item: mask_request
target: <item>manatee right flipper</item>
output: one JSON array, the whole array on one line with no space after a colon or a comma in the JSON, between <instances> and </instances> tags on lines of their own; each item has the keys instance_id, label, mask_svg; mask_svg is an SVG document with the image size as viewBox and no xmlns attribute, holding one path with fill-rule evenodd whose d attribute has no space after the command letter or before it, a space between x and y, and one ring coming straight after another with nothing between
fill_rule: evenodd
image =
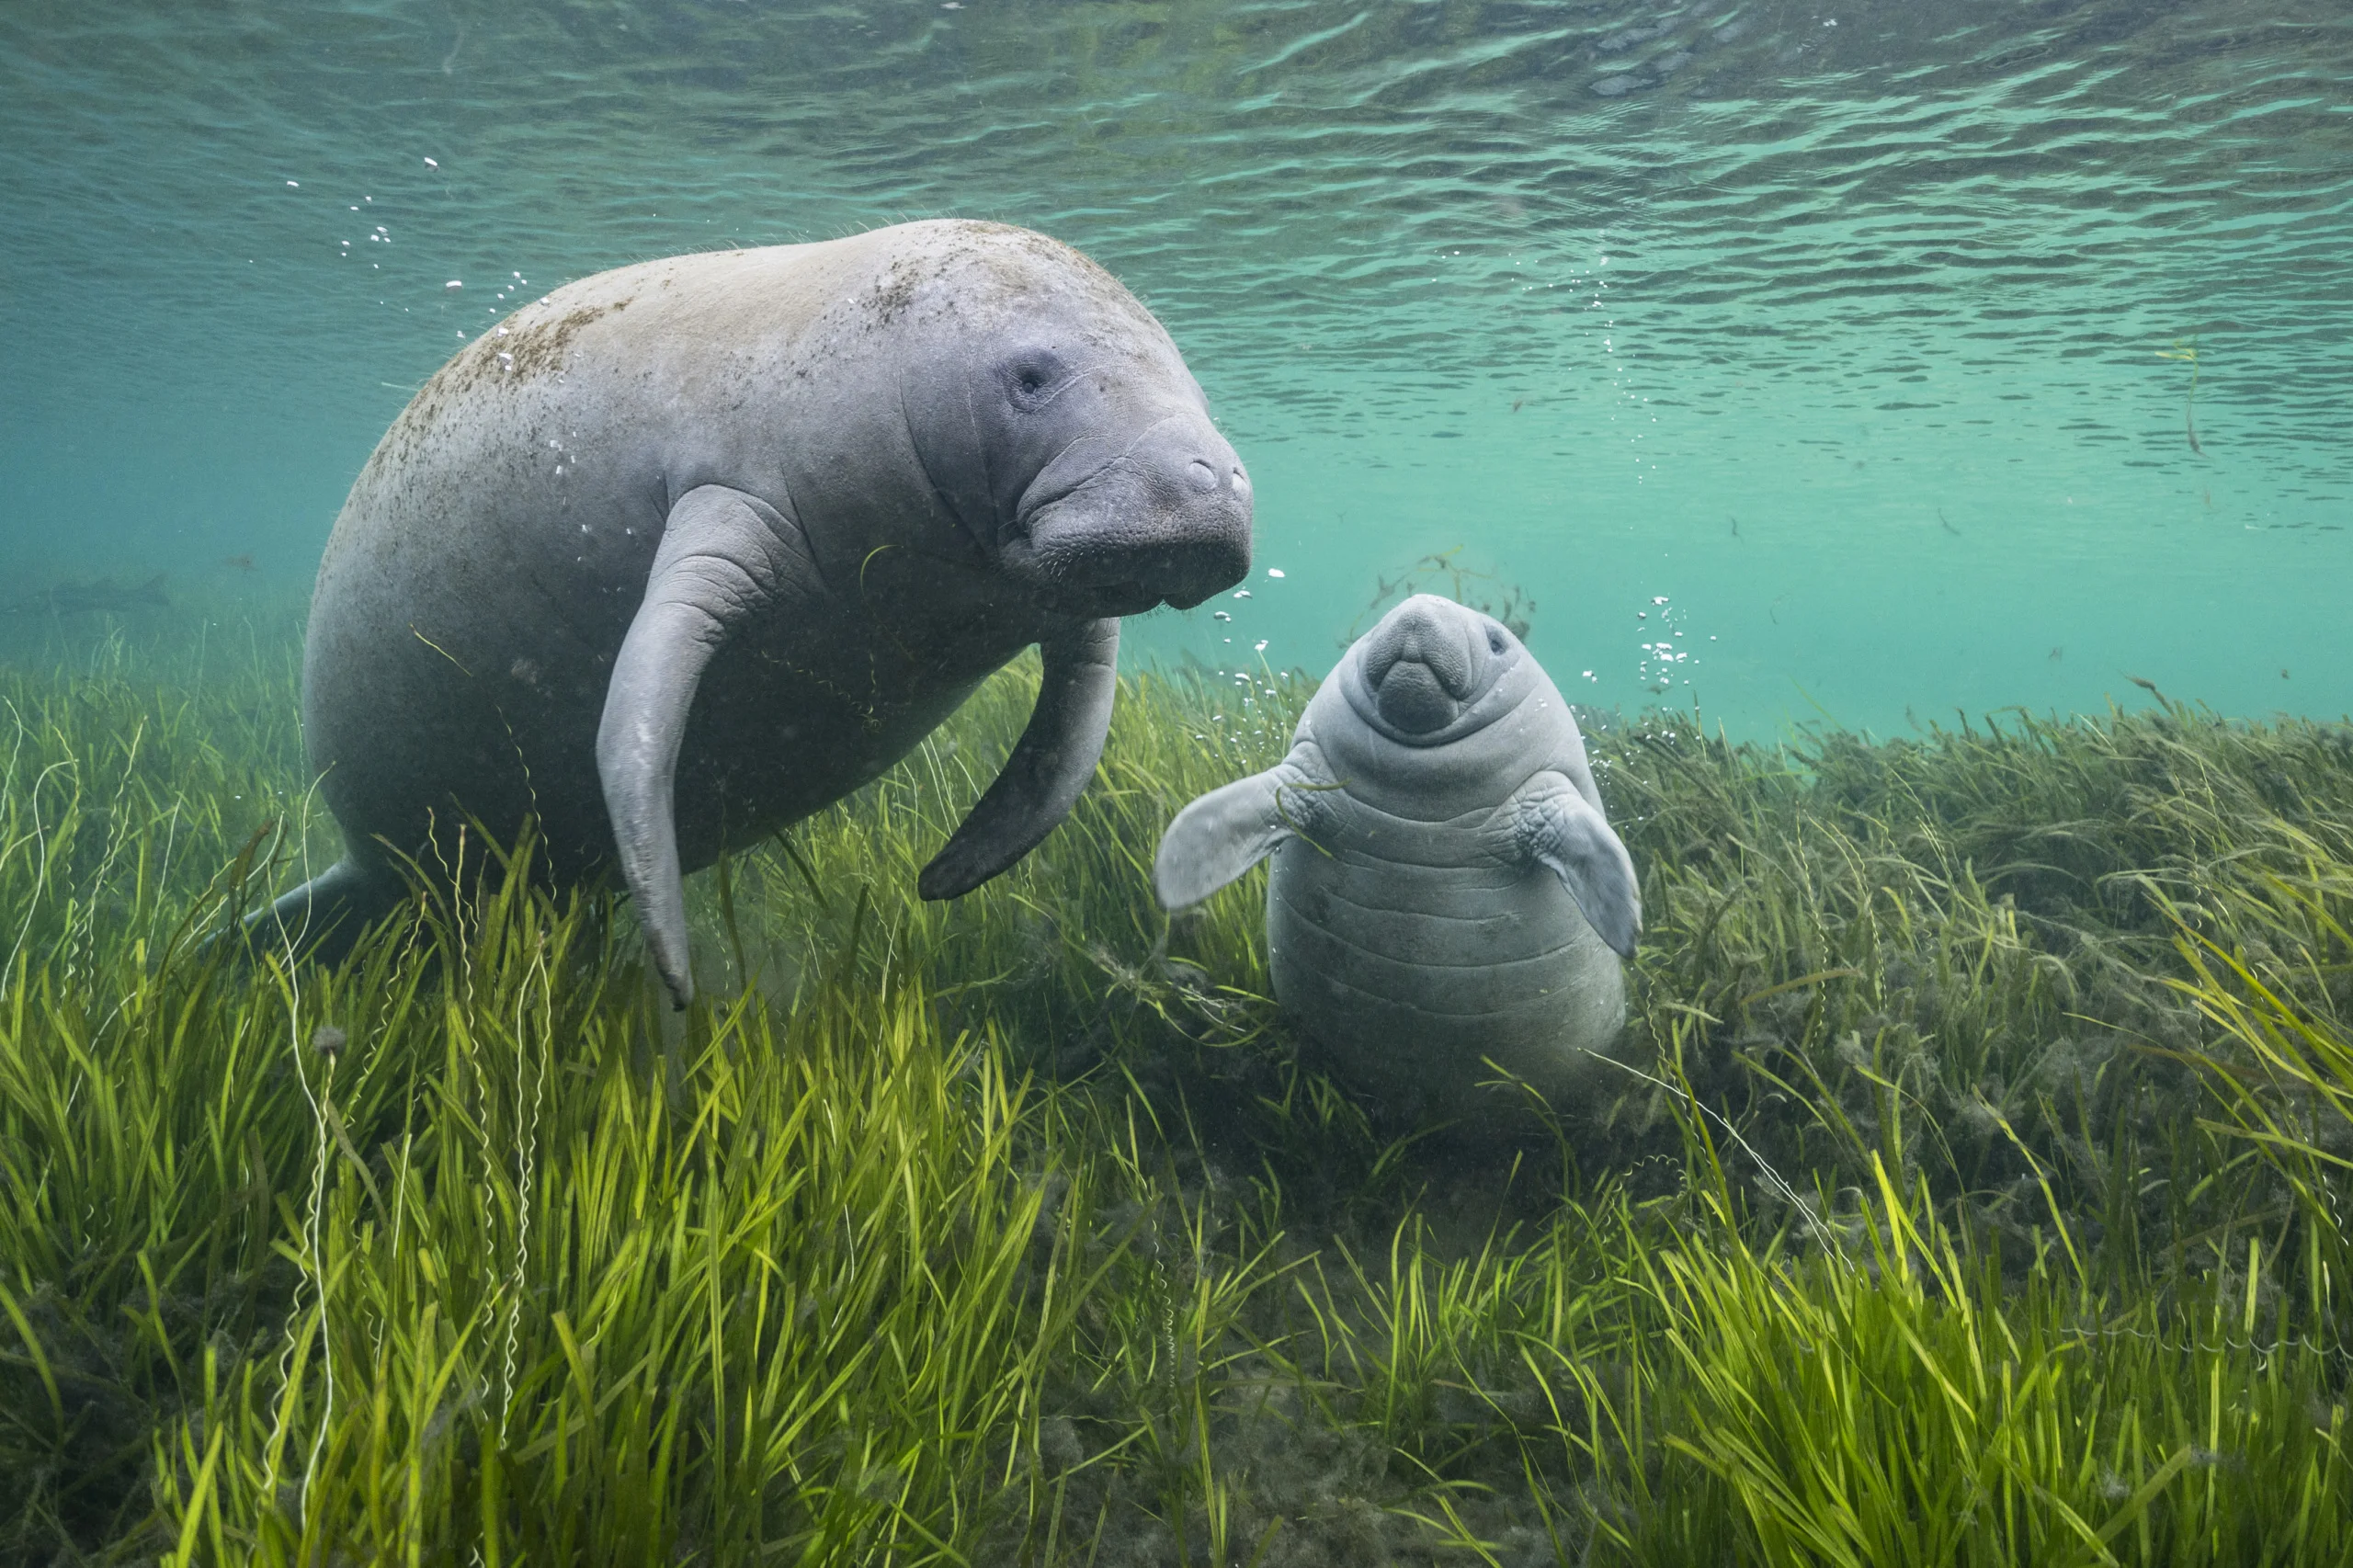
<instances>
[{"instance_id":1,"label":"manatee right flipper","mask_svg":"<svg viewBox=\"0 0 2353 1568\"><path fill-rule=\"evenodd\" d=\"M711 659L740 625L817 587L815 568L797 525L766 501L715 483L690 490L671 506L643 597L614 663L597 739L596 761L623 875L664 981L679 1008L693 997L683 890L674 809L676 764L697 687Z\"/></svg>"},{"instance_id":2,"label":"manatee right flipper","mask_svg":"<svg viewBox=\"0 0 2353 1568\"><path fill-rule=\"evenodd\" d=\"M1331 787L1319 750L1303 742L1273 768L1233 782L1197 799L1181 811L1165 833L1155 857L1154 881L1155 896L1165 909L1176 910L1199 903L1250 869L1289 837L1308 833L1318 812L1317 793Z\"/></svg>"}]
</instances>

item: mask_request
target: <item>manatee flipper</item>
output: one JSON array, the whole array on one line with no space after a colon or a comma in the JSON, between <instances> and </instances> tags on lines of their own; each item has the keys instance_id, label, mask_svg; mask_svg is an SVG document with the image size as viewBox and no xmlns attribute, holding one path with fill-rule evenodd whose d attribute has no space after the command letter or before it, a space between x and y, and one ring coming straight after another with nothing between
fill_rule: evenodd
<instances>
[{"instance_id":1,"label":"manatee flipper","mask_svg":"<svg viewBox=\"0 0 2353 1568\"><path fill-rule=\"evenodd\" d=\"M242 931L248 948L256 953L273 951L333 962L347 955L367 926L399 903L404 889L399 880L382 869L358 864L347 857L246 918Z\"/></svg>"},{"instance_id":2,"label":"manatee flipper","mask_svg":"<svg viewBox=\"0 0 2353 1568\"><path fill-rule=\"evenodd\" d=\"M676 765L700 676L736 628L814 587L814 569L797 526L765 501L725 486L707 485L687 492L671 507L642 599L614 663L597 738L597 766L626 885L639 910L657 969L679 1008L693 996L674 805Z\"/></svg>"},{"instance_id":3,"label":"manatee flipper","mask_svg":"<svg viewBox=\"0 0 2353 1568\"><path fill-rule=\"evenodd\" d=\"M1631 959L1641 925L1640 894L1630 855L1599 811L1596 810L1563 775L1544 772L1530 781L1510 804L1514 845L1521 856L1555 872L1597 935L1622 958Z\"/></svg>"},{"instance_id":4,"label":"manatee flipper","mask_svg":"<svg viewBox=\"0 0 2353 1568\"><path fill-rule=\"evenodd\" d=\"M1119 620L1108 618L1077 623L1040 641L1044 676L1030 720L997 777L938 854L920 872L916 888L929 901L959 897L1013 866L1061 823L1090 780L1104 746L1115 694Z\"/></svg>"},{"instance_id":5,"label":"manatee flipper","mask_svg":"<svg viewBox=\"0 0 2353 1568\"><path fill-rule=\"evenodd\" d=\"M1314 747L1302 744L1277 767L1229 784L1199 798L1183 809L1164 834L1154 865L1154 895L1165 909L1176 910L1199 903L1267 858L1288 837L1307 833L1318 811L1317 793L1330 785Z\"/></svg>"}]
</instances>

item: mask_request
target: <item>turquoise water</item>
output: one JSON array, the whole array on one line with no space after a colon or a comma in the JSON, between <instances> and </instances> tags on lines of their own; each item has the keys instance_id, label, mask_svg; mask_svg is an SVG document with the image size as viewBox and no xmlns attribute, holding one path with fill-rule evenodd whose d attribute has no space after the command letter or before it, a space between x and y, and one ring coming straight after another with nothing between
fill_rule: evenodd
<instances>
[{"instance_id":1,"label":"turquoise water","mask_svg":"<svg viewBox=\"0 0 2353 1568\"><path fill-rule=\"evenodd\" d=\"M2338 0L1472 4L12 4L0 13L0 567L14 594L62 579L165 574L174 593L304 589L344 490L409 392L516 291L684 249L817 239L909 217L958 213L1028 223L1075 243L1124 278L1168 324L1256 480L1258 550L1250 597L1131 624L1131 657L1325 667L1382 586L1447 551L1467 597L1532 603L1530 643L1561 682L1602 709L1671 701L1749 735L1822 717L1883 732L2009 705L2082 711L2147 701L2132 676L2233 714L2353 710L2343 605L2353 540L2353 9Z\"/></svg>"}]
</instances>

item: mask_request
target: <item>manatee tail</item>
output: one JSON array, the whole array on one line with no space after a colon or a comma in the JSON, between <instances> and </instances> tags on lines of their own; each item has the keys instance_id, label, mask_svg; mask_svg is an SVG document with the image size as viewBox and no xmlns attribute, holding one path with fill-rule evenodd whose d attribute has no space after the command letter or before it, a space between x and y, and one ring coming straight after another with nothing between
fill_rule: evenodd
<instances>
[{"instance_id":1,"label":"manatee tail","mask_svg":"<svg viewBox=\"0 0 2353 1568\"><path fill-rule=\"evenodd\" d=\"M381 870L356 864L347 857L247 918L242 930L247 948L254 951L273 950L334 962L347 955L368 926L399 903L403 892L399 881Z\"/></svg>"}]
</instances>

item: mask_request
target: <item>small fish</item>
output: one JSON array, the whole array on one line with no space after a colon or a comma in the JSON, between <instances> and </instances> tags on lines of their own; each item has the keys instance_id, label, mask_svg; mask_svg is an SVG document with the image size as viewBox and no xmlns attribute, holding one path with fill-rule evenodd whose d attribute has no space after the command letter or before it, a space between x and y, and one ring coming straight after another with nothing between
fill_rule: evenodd
<instances>
[{"instance_id":1,"label":"small fish","mask_svg":"<svg viewBox=\"0 0 2353 1568\"><path fill-rule=\"evenodd\" d=\"M58 584L12 606L12 613L51 612L63 614L95 611L119 611L136 607L168 607L169 601L162 589L165 574L160 573L136 586L119 585L107 576L83 582Z\"/></svg>"},{"instance_id":2,"label":"small fish","mask_svg":"<svg viewBox=\"0 0 2353 1568\"><path fill-rule=\"evenodd\" d=\"M250 552L235 554L223 559L221 564L233 569L246 573L254 572L256 568L256 562Z\"/></svg>"},{"instance_id":3,"label":"small fish","mask_svg":"<svg viewBox=\"0 0 2353 1568\"><path fill-rule=\"evenodd\" d=\"M2048 656L2050 662L2061 662L2063 657L2063 646L2052 646Z\"/></svg>"}]
</instances>

